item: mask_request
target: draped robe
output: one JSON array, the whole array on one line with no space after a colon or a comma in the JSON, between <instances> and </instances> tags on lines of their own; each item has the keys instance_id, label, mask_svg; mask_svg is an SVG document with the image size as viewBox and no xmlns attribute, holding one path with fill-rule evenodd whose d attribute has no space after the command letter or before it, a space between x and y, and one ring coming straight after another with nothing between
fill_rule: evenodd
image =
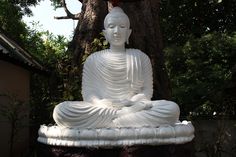
<instances>
[{"instance_id":1,"label":"draped robe","mask_svg":"<svg viewBox=\"0 0 236 157\"><path fill-rule=\"evenodd\" d=\"M179 106L173 102L164 100L151 101L153 91L152 84L152 69L149 57L138 49L126 49L126 52L111 52L108 50L104 50L94 53L88 57L84 65L82 81L82 89L83 101L66 101L57 105L54 110L53 117L56 123L61 127L82 128L91 128L114 127L141 127L145 126L152 127L156 127L165 124L173 124L177 122L179 117ZM130 100L134 102L141 101L144 103L147 101L151 102L152 106L151 108L129 113L125 115L119 116L118 111L123 107L115 103L123 100ZM113 102L112 104L105 104L97 103L92 100L97 99L107 99ZM136 99L137 95L139 99Z\"/></svg>"}]
</instances>

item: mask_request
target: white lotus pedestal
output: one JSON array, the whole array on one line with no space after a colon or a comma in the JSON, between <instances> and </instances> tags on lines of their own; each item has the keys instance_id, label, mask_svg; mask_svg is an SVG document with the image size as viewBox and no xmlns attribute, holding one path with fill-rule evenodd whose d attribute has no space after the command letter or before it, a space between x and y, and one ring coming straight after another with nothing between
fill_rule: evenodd
<instances>
[{"instance_id":1,"label":"white lotus pedestal","mask_svg":"<svg viewBox=\"0 0 236 157\"><path fill-rule=\"evenodd\" d=\"M191 123L184 121L186 122L179 123L172 126L167 125L154 128L150 127L134 128L112 128L90 129L78 129L60 128L56 126L48 126L42 125L39 130L39 134L38 141L40 142L38 145L38 157L81 157L180 157L184 156L193 157L193 146L191 141L194 137L194 129Z\"/></svg>"}]
</instances>

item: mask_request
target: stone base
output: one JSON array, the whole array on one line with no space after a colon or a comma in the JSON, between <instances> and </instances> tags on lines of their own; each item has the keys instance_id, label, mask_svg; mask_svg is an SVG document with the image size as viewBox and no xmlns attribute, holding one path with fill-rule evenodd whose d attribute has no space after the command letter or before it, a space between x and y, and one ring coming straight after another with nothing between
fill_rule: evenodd
<instances>
[{"instance_id":1,"label":"stone base","mask_svg":"<svg viewBox=\"0 0 236 157\"><path fill-rule=\"evenodd\" d=\"M142 127L136 128L132 127L126 128L111 128L89 129L81 129L65 128L61 128L57 126L48 126L42 125L39 130L39 134L38 141L45 144L57 146L82 147L90 147L94 148L101 147L105 148L108 147L118 147L140 145L156 145L179 144L183 144L191 141L194 137L194 128L190 122L184 121L181 123L177 123L171 126L169 125L165 125L154 128L155 127Z\"/></svg>"},{"instance_id":2,"label":"stone base","mask_svg":"<svg viewBox=\"0 0 236 157\"><path fill-rule=\"evenodd\" d=\"M194 150L193 142L188 143L176 145L169 145L153 146L145 145L139 146L135 146L104 148L96 148L76 147L71 147L53 146L40 143L38 143L37 156L38 157L194 157Z\"/></svg>"}]
</instances>

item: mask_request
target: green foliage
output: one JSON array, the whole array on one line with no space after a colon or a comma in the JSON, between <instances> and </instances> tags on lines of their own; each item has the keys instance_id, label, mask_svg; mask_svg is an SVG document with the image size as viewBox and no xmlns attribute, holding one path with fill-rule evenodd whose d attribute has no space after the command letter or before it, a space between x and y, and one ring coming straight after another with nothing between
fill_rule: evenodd
<instances>
[{"instance_id":1,"label":"green foliage","mask_svg":"<svg viewBox=\"0 0 236 157\"><path fill-rule=\"evenodd\" d=\"M21 34L26 34L27 32L26 26L22 20L23 13L19 10L21 10L20 7L13 4L9 3L5 1L1 1L0 4L0 23L1 29L2 29L8 33L10 37L11 36L14 39L19 43L23 44L23 43L20 39Z\"/></svg>"},{"instance_id":2,"label":"green foliage","mask_svg":"<svg viewBox=\"0 0 236 157\"><path fill-rule=\"evenodd\" d=\"M66 54L67 49L67 45L68 43L67 39L63 36L57 35L59 36L54 36L53 34L48 31L38 31L41 30L41 25L40 27L39 23L33 23L33 28L28 28L28 33L26 36L22 36L23 41L25 41L25 44L28 50L29 51L35 56L44 64L50 68L50 66L54 64L54 62L62 58L63 57L68 57L67 52Z\"/></svg>"},{"instance_id":3,"label":"green foliage","mask_svg":"<svg viewBox=\"0 0 236 157\"><path fill-rule=\"evenodd\" d=\"M89 54L89 52L84 54L83 58L82 59L82 63L84 63L86 59L90 54L91 52L96 52L102 50L109 48L108 47L108 42L107 42L103 33L103 32L99 34L99 37L94 39L91 46L92 48L91 47L91 51Z\"/></svg>"},{"instance_id":4,"label":"green foliage","mask_svg":"<svg viewBox=\"0 0 236 157\"><path fill-rule=\"evenodd\" d=\"M169 47L165 49L167 60L166 64L171 81L173 89L173 99L180 104L183 114L186 115L190 112L205 115L212 115L214 112L223 114L232 114L233 110L232 109L233 104L225 104L228 98L224 91L231 78L232 71L231 71L236 62L236 34L229 35L221 33L211 33L199 38L192 38L183 45L185 46L175 46Z\"/></svg>"},{"instance_id":5,"label":"green foliage","mask_svg":"<svg viewBox=\"0 0 236 157\"><path fill-rule=\"evenodd\" d=\"M166 58L166 63L172 86L173 92L173 98L181 107L181 112L184 116L190 114L188 113L210 115L214 112L218 114L234 114L236 108L232 107L236 100L224 92L231 78L233 65L235 67L235 45L236 7L236 3L232 0L184 0L180 1L170 0L162 0L161 3L160 19L161 29L163 33L163 38L165 46Z\"/></svg>"},{"instance_id":6,"label":"green foliage","mask_svg":"<svg viewBox=\"0 0 236 157\"><path fill-rule=\"evenodd\" d=\"M94 39L92 43L92 52L94 52L106 49L107 47L108 49L108 42L107 42L103 33L104 32L100 33L99 37Z\"/></svg>"},{"instance_id":7,"label":"green foliage","mask_svg":"<svg viewBox=\"0 0 236 157\"><path fill-rule=\"evenodd\" d=\"M56 9L62 7L61 0L49 0L53 3L52 4L55 8Z\"/></svg>"},{"instance_id":8,"label":"green foliage","mask_svg":"<svg viewBox=\"0 0 236 157\"><path fill-rule=\"evenodd\" d=\"M226 32L230 33L235 31L236 25L236 5L235 0L182 0L178 1L174 0L161 0L161 5L160 18L161 28L164 35L164 43L168 45L173 44L181 45L185 43L191 37L198 37L198 38L207 33L217 32L226 33Z\"/></svg>"},{"instance_id":9,"label":"green foliage","mask_svg":"<svg viewBox=\"0 0 236 157\"><path fill-rule=\"evenodd\" d=\"M24 0L3 0L1 1L0 2L0 26L4 31L8 33L8 35L21 45L24 46L24 40L23 42L21 38L22 34L23 36L27 34L27 30L26 25L22 20L22 18L24 15L28 16L32 16L32 12L29 8L30 6L37 5L40 0L32 0L28 1Z\"/></svg>"},{"instance_id":10,"label":"green foliage","mask_svg":"<svg viewBox=\"0 0 236 157\"><path fill-rule=\"evenodd\" d=\"M38 58L45 67L47 67L47 76L41 76L41 74L36 74L32 75L32 80L31 84L32 90L32 101L31 101L33 112L32 118L40 123L44 122L48 123L52 121L52 119L47 119L52 115L47 115L52 113L54 106L60 102L68 100L76 100L80 99L80 89L76 73L78 73L78 68L72 66L71 55L67 48L68 42L66 38L62 36L55 36L47 31L43 32L38 31L35 29L31 29L29 35L24 38L25 41L30 41L27 46L31 53ZM38 27L37 22L34 27ZM44 117L42 114L46 114Z\"/></svg>"}]
</instances>

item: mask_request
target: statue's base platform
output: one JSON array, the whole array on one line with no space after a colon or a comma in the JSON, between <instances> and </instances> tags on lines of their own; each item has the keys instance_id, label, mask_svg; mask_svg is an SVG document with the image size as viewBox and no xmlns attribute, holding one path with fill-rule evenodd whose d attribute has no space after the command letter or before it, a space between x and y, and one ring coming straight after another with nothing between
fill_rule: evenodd
<instances>
[{"instance_id":1,"label":"statue's base platform","mask_svg":"<svg viewBox=\"0 0 236 157\"><path fill-rule=\"evenodd\" d=\"M42 125L39 130L39 134L38 141L45 144L50 145L58 146L81 147L92 147L90 148L99 147L105 148L110 147L118 147L140 145L151 145L156 146L156 145L179 144L183 144L191 141L194 137L194 128L190 122L184 121L173 125L165 125L157 127L141 127L133 128L135 127L121 128L101 128L97 129L89 128L78 129L66 128L61 128L57 126L48 126Z\"/></svg>"},{"instance_id":2,"label":"statue's base platform","mask_svg":"<svg viewBox=\"0 0 236 157\"><path fill-rule=\"evenodd\" d=\"M38 142L37 157L194 157L194 149L193 142L189 142L189 143L175 145L171 145L151 146L149 145L133 146L114 147L110 148L103 148L97 147L99 148L75 147L70 147L56 146L46 145Z\"/></svg>"},{"instance_id":3,"label":"statue's base platform","mask_svg":"<svg viewBox=\"0 0 236 157\"><path fill-rule=\"evenodd\" d=\"M42 125L39 130L38 145L37 153L38 157L184 157L182 156L190 157L194 156L193 146L191 141L194 137L194 128L190 122L184 121L173 125L165 125L157 127L145 127L135 128L131 127L127 128L103 128L95 129L89 128L79 129L65 128L61 128L57 126L48 126Z\"/></svg>"}]
</instances>

